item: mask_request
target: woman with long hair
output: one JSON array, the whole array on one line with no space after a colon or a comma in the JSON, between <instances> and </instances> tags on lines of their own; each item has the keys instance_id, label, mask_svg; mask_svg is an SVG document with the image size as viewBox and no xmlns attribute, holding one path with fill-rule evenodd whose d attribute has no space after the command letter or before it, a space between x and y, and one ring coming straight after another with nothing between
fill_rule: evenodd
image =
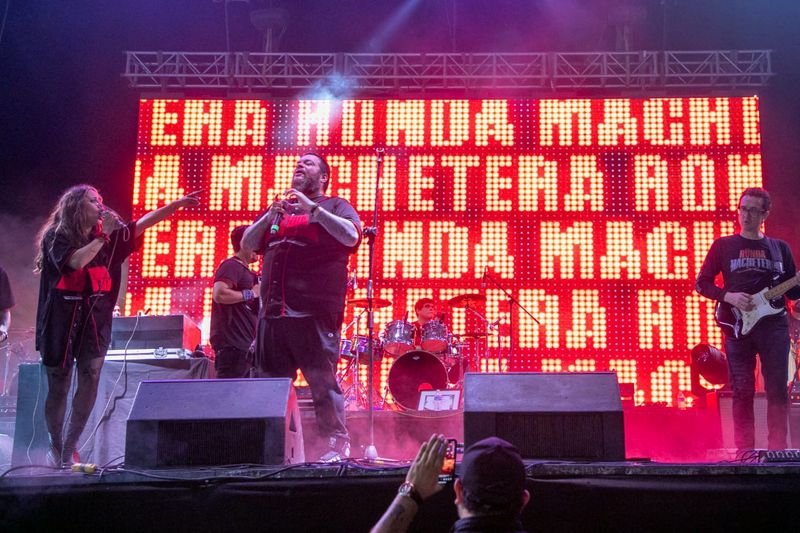
<instances>
[{"instance_id":1,"label":"woman with long hair","mask_svg":"<svg viewBox=\"0 0 800 533\"><path fill-rule=\"evenodd\" d=\"M41 274L36 329L36 345L47 373L48 392L45 404L45 418L50 438L49 460L56 466L67 465L78 460L75 456L78 441L94 405L102 366L110 340L113 310L119 293L122 261L141 246L143 231L167 218L181 208L199 204L199 192L194 192L146 214L137 221L123 223L117 214L102 203L102 198L95 187L81 183L63 193L38 235L35 271ZM64 431L67 398L74 366L77 366L77 386L65 436Z\"/></svg>"}]
</instances>

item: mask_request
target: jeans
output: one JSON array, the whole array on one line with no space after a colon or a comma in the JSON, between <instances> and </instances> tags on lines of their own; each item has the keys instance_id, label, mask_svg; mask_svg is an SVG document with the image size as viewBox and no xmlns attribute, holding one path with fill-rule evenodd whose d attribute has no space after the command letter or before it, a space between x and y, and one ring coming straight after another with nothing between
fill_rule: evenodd
<instances>
[{"instance_id":1,"label":"jeans","mask_svg":"<svg viewBox=\"0 0 800 533\"><path fill-rule=\"evenodd\" d=\"M735 444L739 450L746 450L755 448L754 407L755 379L754 371L757 353L760 357L762 374L764 378L767 400L768 447L772 450L784 450L787 446L788 380L788 364L789 342L787 318L783 316L764 318L751 332L748 336L741 339L725 338L725 347L729 368L730 383L733 391L732 409L733 413Z\"/></svg>"}]
</instances>

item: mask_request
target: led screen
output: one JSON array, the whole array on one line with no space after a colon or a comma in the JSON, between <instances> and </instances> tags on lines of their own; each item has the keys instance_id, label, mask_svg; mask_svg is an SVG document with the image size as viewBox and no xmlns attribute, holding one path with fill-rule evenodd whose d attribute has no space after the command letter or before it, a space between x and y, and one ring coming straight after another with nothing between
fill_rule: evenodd
<instances>
[{"instance_id":1,"label":"led screen","mask_svg":"<svg viewBox=\"0 0 800 533\"><path fill-rule=\"evenodd\" d=\"M310 149L325 155L333 170L329 194L345 198L356 207L366 227L373 224L378 148L382 148L374 286L376 295L393 303L375 313L378 332L390 321L414 316L413 303L422 296L435 298L460 349L483 371L617 371L620 383L632 383L636 401L674 403L678 389L689 391L689 350L700 341L720 346L720 334L712 319L712 303L693 292L694 277L713 239L734 231L735 208L742 189L762 184L758 101L756 97L717 98L457 100L141 100L133 198L134 218L194 190L203 190L203 205L180 212L147 232L143 249L131 259L126 313L147 309L156 314L184 313L207 327L215 267L230 254L229 233L234 226L252 221L289 185L296 157ZM364 297L369 253L365 242L351 262L360 282L350 297ZM466 293L486 296L468 309L447 307L446 300ZM394 358L381 361L381 391ZM347 307L345 325L361 310ZM354 325L344 335L353 337Z\"/></svg>"}]
</instances>

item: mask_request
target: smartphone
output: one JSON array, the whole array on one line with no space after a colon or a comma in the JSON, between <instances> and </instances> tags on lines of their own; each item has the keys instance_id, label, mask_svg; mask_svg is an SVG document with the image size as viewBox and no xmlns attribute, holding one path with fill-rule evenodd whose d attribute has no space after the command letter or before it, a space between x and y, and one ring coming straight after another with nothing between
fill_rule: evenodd
<instances>
[{"instance_id":1,"label":"smartphone","mask_svg":"<svg viewBox=\"0 0 800 533\"><path fill-rule=\"evenodd\" d=\"M446 447L444 461L438 479L439 484L444 485L453 481L455 476L455 472L457 448L457 443L456 439L446 439Z\"/></svg>"}]
</instances>

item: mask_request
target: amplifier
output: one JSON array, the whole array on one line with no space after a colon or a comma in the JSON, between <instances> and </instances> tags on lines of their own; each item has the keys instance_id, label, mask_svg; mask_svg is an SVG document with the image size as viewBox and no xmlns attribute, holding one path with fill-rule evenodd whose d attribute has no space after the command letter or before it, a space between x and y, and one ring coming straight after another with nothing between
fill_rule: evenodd
<instances>
[{"instance_id":1,"label":"amplifier","mask_svg":"<svg viewBox=\"0 0 800 533\"><path fill-rule=\"evenodd\" d=\"M201 341L201 332L197 324L185 315L166 315L162 316L143 316L117 317L113 319L109 352L127 349L130 354L132 350L163 348L168 349L183 349L192 352Z\"/></svg>"}]
</instances>

